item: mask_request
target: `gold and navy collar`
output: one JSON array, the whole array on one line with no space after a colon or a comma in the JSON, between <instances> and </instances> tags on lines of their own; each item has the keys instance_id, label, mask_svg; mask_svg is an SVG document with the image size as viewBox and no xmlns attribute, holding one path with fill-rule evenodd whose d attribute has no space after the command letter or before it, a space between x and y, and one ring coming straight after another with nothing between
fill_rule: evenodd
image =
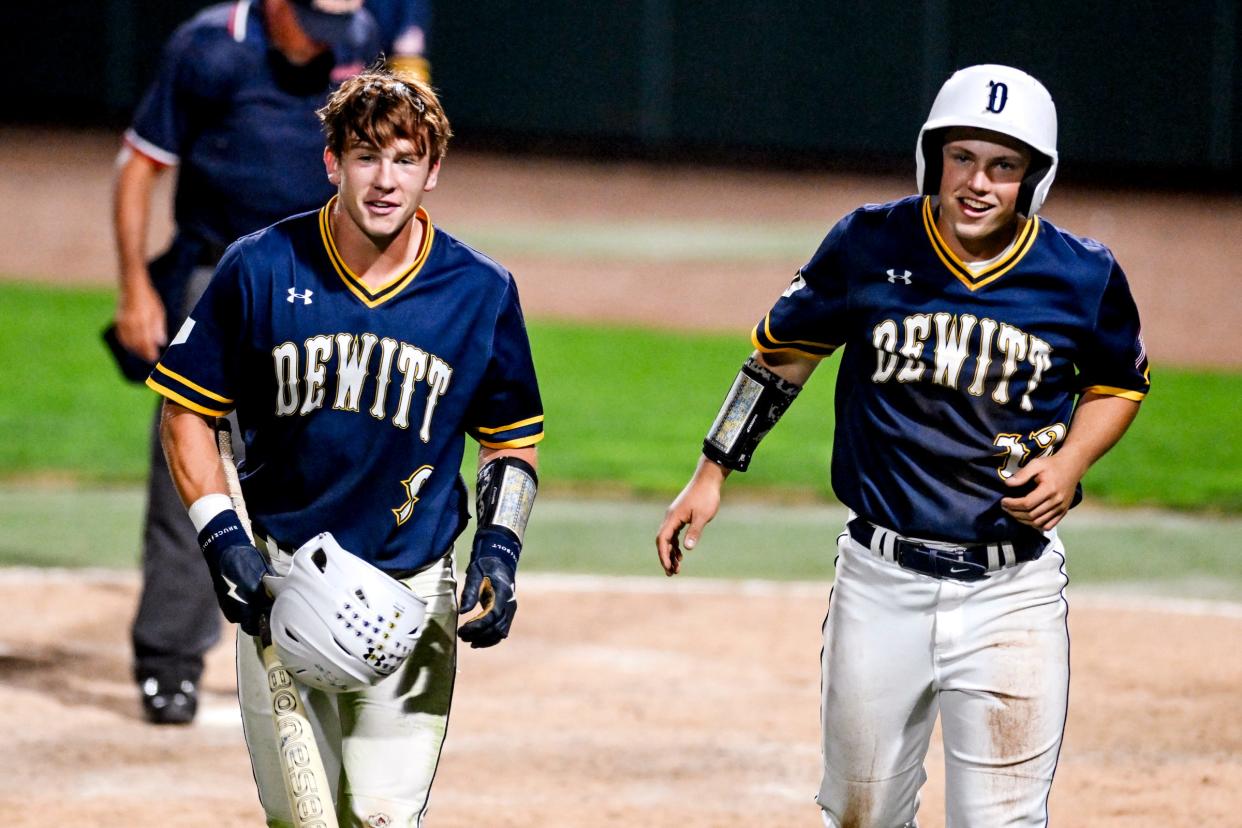
<instances>
[{"instance_id":1,"label":"gold and navy collar","mask_svg":"<svg viewBox=\"0 0 1242 828\"><path fill-rule=\"evenodd\" d=\"M410 265L387 282L374 289L369 288L347 265L338 251L331 229L331 211L338 198L334 195L319 212L319 228L326 252L336 272L350 291L369 308L373 308L391 299L415 279L428 256L434 240L434 228L426 210L421 206L416 210L415 218L421 220L422 234L415 256Z\"/></svg>"},{"instance_id":2,"label":"gold and navy collar","mask_svg":"<svg viewBox=\"0 0 1242 828\"><path fill-rule=\"evenodd\" d=\"M934 211L931 205L931 196L926 196L923 201L922 213L924 226L933 250L945 267L969 289L974 291L998 279L1015 266L1032 247L1038 234L1039 226L1039 216L1033 216L1026 220L1014 243L1007 253L987 268L977 273L973 272L949 247L940 234L936 224Z\"/></svg>"}]
</instances>

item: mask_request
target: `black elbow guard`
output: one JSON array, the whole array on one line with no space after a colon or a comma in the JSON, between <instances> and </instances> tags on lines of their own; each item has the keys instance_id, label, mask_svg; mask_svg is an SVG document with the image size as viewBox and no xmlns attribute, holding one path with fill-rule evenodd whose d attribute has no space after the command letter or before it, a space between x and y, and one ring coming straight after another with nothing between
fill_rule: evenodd
<instances>
[{"instance_id":1,"label":"black elbow guard","mask_svg":"<svg viewBox=\"0 0 1242 828\"><path fill-rule=\"evenodd\" d=\"M708 459L732 470L746 471L760 440L770 431L799 393L801 387L782 378L765 367L752 355L742 366L712 426L704 440L703 453Z\"/></svg>"},{"instance_id":2,"label":"black elbow guard","mask_svg":"<svg viewBox=\"0 0 1242 828\"><path fill-rule=\"evenodd\" d=\"M537 492L537 475L533 467L525 461L513 456L502 456L485 464L479 472L476 490L477 532L492 529L502 529L512 534L520 546Z\"/></svg>"}]
</instances>

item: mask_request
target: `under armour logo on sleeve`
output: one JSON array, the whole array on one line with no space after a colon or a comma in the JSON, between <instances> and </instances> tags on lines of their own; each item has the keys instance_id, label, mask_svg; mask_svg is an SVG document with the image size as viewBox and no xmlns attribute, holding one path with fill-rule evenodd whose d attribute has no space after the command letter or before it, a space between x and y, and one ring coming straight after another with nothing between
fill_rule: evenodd
<instances>
[{"instance_id":1,"label":"under armour logo on sleeve","mask_svg":"<svg viewBox=\"0 0 1242 828\"><path fill-rule=\"evenodd\" d=\"M172 341L170 342L169 347L185 343L188 339L196 324L194 318L187 318Z\"/></svg>"},{"instance_id":2,"label":"under armour logo on sleeve","mask_svg":"<svg viewBox=\"0 0 1242 828\"><path fill-rule=\"evenodd\" d=\"M782 293L782 298L788 298L794 293L806 287L806 282L802 271L798 271L798 272L788 288Z\"/></svg>"}]
</instances>

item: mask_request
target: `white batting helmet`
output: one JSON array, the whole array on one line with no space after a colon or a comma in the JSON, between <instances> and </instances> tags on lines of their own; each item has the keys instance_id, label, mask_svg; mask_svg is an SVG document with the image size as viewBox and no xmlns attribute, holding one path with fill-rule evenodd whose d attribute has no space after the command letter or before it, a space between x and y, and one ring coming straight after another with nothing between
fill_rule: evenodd
<instances>
[{"instance_id":1,"label":"white batting helmet","mask_svg":"<svg viewBox=\"0 0 1242 828\"><path fill-rule=\"evenodd\" d=\"M1032 149L1034 154L1030 169L1020 188L1017 206L1018 211L1029 216L1037 212L1043 204L1055 176L1058 162L1056 109L1050 94L1036 78L1016 68L993 64L971 66L957 71L941 87L916 143L916 182L923 195L936 195L939 191L942 167L943 130L954 126L982 128L1004 134L1022 141Z\"/></svg>"},{"instance_id":2,"label":"white batting helmet","mask_svg":"<svg viewBox=\"0 0 1242 828\"><path fill-rule=\"evenodd\" d=\"M270 632L278 655L292 676L302 683L329 692L347 692L371 686L395 671L411 653L425 614L425 604L403 584L342 548L328 532L311 539L294 553L288 576L264 578L275 597L270 614Z\"/></svg>"}]
</instances>

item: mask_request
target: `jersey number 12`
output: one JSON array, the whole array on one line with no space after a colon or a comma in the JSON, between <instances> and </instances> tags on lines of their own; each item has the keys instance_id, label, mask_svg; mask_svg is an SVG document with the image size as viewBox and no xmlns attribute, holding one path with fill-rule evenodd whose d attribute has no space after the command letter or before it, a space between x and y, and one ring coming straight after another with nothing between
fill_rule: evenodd
<instances>
[{"instance_id":1,"label":"jersey number 12","mask_svg":"<svg viewBox=\"0 0 1242 828\"><path fill-rule=\"evenodd\" d=\"M998 474L1003 479L1007 479L1017 472L1027 461L1031 451L1020 435L1003 433L996 436L993 443L1002 450L997 455L1000 459ZM1029 434L1029 438L1039 452L1037 456L1047 456L1052 454L1057 446L1065 439L1067 428L1064 423L1056 423Z\"/></svg>"}]
</instances>

